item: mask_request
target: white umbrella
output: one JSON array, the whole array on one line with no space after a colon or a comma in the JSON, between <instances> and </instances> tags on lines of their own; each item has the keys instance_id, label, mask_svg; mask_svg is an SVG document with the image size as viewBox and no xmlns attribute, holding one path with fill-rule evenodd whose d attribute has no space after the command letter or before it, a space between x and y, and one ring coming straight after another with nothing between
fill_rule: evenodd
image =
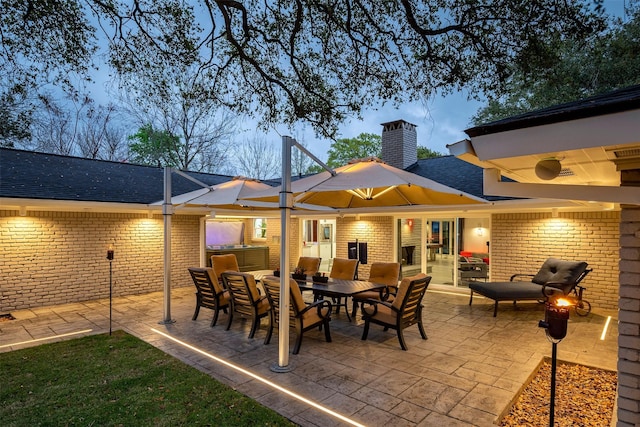
<instances>
[{"instance_id":1,"label":"white umbrella","mask_svg":"<svg viewBox=\"0 0 640 427\"><path fill-rule=\"evenodd\" d=\"M255 208L255 206L277 208L277 204L266 202L254 202L250 208L247 203L239 202L241 197L246 197L257 191L272 188L268 185L252 179L241 177L235 177L231 181L209 186L191 177L183 172L168 167L164 168L164 199L150 205L162 205L164 222L164 316L161 323L173 323L170 310L171 292L171 217L176 206L194 206L238 210ZM171 175L172 171L204 187L172 198L171 193Z\"/></svg>"},{"instance_id":2,"label":"white umbrella","mask_svg":"<svg viewBox=\"0 0 640 427\"><path fill-rule=\"evenodd\" d=\"M199 189L190 192L171 197L171 204L175 206L192 207L207 207L225 209L237 210L256 206L278 208L276 203L268 204L245 201L240 201L253 194L274 188L257 180L240 176L236 176L229 181ZM151 205L161 205L165 201L158 201Z\"/></svg>"},{"instance_id":3,"label":"white umbrella","mask_svg":"<svg viewBox=\"0 0 640 427\"><path fill-rule=\"evenodd\" d=\"M348 165L335 169L334 174L326 171L290 183L294 203L303 203L340 209L362 208L397 207L420 205L460 205L486 203L485 200L412 173L393 167L374 157L351 161ZM280 186L255 193L248 197L252 200L276 202L280 191Z\"/></svg>"}]
</instances>

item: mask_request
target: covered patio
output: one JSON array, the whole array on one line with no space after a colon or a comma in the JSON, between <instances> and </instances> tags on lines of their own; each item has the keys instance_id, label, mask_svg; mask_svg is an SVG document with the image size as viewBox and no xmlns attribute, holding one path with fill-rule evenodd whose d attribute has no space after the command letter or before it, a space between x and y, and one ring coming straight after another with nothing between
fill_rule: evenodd
<instances>
[{"instance_id":1,"label":"covered patio","mask_svg":"<svg viewBox=\"0 0 640 427\"><path fill-rule=\"evenodd\" d=\"M405 332L410 351L404 352L399 348L395 332L372 327L367 341L360 341L363 323L360 318L350 324L344 314L333 315L331 326L333 342L327 344L321 331L310 331L305 334L305 342L300 354L290 356L291 372L284 374L273 373L268 367L278 358L277 340L264 346L265 321L253 340L246 337L250 322L234 322L229 332L220 324L210 328L210 310L203 310L197 321L191 321L195 300L192 286L173 290L173 324L158 324L162 316L162 292L113 298L112 329L123 329L236 389L303 426L391 425L414 426L490 426L503 412L544 357L550 355L551 348L544 331L536 325L544 316L544 308L538 303L520 303L517 310L504 310L498 318L493 318L491 301L479 299L469 308L468 296L432 290L425 295L423 316L428 340L421 340L417 328L410 328ZM109 298L93 301L14 311L16 319L0 323L2 335L1 352L89 334L109 333ZM558 359L611 370L617 369L617 314L596 309L585 318L571 314L568 335L558 346Z\"/></svg>"}]
</instances>

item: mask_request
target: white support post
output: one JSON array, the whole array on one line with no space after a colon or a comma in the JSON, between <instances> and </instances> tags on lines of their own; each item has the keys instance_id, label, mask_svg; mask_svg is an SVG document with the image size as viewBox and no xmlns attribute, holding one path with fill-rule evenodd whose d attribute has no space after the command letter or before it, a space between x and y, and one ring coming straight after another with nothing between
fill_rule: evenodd
<instances>
[{"instance_id":1,"label":"white support post","mask_svg":"<svg viewBox=\"0 0 640 427\"><path fill-rule=\"evenodd\" d=\"M291 150L294 140L287 136L283 136L282 141L282 183L279 204L281 215L280 284L279 327L278 348L279 354L277 364L271 365L270 369L275 372L288 372L292 369L289 366L289 331L290 275L289 259L290 251L290 218L293 201L291 190Z\"/></svg>"},{"instance_id":2,"label":"white support post","mask_svg":"<svg viewBox=\"0 0 640 427\"><path fill-rule=\"evenodd\" d=\"M171 317L171 311L170 307L171 303L171 231L173 208L171 201L171 167L164 167L164 195L162 209L164 221L164 307L164 314L163 319L158 323L163 324L168 324L176 322Z\"/></svg>"}]
</instances>

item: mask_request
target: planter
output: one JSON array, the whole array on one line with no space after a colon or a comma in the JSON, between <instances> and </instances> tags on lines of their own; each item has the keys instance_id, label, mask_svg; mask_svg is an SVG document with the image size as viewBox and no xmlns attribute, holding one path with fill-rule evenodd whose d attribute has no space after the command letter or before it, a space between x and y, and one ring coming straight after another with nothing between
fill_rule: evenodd
<instances>
[{"instance_id":1,"label":"planter","mask_svg":"<svg viewBox=\"0 0 640 427\"><path fill-rule=\"evenodd\" d=\"M305 275L307 274L292 274L292 278L295 280L300 281L306 281L307 276Z\"/></svg>"},{"instance_id":2,"label":"planter","mask_svg":"<svg viewBox=\"0 0 640 427\"><path fill-rule=\"evenodd\" d=\"M328 276L313 276L312 279L313 282L320 283L327 283L329 278Z\"/></svg>"},{"instance_id":3,"label":"planter","mask_svg":"<svg viewBox=\"0 0 640 427\"><path fill-rule=\"evenodd\" d=\"M280 270L274 270L273 273L274 276L279 277L280 277Z\"/></svg>"}]
</instances>

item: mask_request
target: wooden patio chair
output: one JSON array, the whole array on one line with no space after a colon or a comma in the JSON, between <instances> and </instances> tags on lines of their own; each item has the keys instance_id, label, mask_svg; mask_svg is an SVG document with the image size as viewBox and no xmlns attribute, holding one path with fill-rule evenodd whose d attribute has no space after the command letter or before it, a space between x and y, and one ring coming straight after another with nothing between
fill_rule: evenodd
<instances>
[{"instance_id":1,"label":"wooden patio chair","mask_svg":"<svg viewBox=\"0 0 640 427\"><path fill-rule=\"evenodd\" d=\"M359 260L353 259L334 258L332 264L331 270L328 276L333 279L348 280L356 280ZM347 303L348 297L333 297L333 304L336 308L335 313L338 314L340 307L344 307L347 317L350 321L349 311Z\"/></svg>"},{"instance_id":2,"label":"wooden patio chair","mask_svg":"<svg viewBox=\"0 0 640 427\"><path fill-rule=\"evenodd\" d=\"M372 283L382 284L386 285L386 289L379 291L366 291L353 295L352 299L353 303L352 312L351 316L355 318L358 306L364 301L370 299L392 301L397 292L401 267L400 263L392 262L375 262L371 264L370 274L368 281Z\"/></svg>"},{"instance_id":3,"label":"wooden patio chair","mask_svg":"<svg viewBox=\"0 0 640 427\"><path fill-rule=\"evenodd\" d=\"M331 342L329 325L331 309L331 305L330 301L318 300L308 306L303 299L302 294L297 283L294 279L290 279L290 305L289 318L290 326L295 327L296 335L296 340L292 354L298 354L301 346L304 332L317 327L324 328L326 341ZM273 276L267 276L261 280L271 305L270 318L270 329L265 340L265 344L269 343L272 333L274 327L279 324L280 314L280 278Z\"/></svg>"},{"instance_id":4,"label":"wooden patio chair","mask_svg":"<svg viewBox=\"0 0 640 427\"><path fill-rule=\"evenodd\" d=\"M407 351L407 346L405 341L403 332L405 328L414 324L418 325L419 331L423 340L427 339L422 320L422 307L421 302L432 277L421 273L411 277L404 278L400 284L396 297L392 303L384 301L370 300L363 303L362 307L363 319L365 323L362 337L362 341L367 339L370 323L374 323L383 326L385 331L390 328L396 330L401 349Z\"/></svg>"},{"instance_id":5,"label":"wooden patio chair","mask_svg":"<svg viewBox=\"0 0 640 427\"><path fill-rule=\"evenodd\" d=\"M262 318L269 316L271 306L266 296L261 296L258 290L254 276L248 273L225 271L221 275L225 288L230 291L231 300L230 298L231 309L228 317L227 330L229 330L232 322L234 313L238 313L247 317L251 318L252 322L249 338L253 338Z\"/></svg>"},{"instance_id":6,"label":"wooden patio chair","mask_svg":"<svg viewBox=\"0 0 640 427\"><path fill-rule=\"evenodd\" d=\"M196 308L192 320L196 321L201 307L212 309L215 313L211 322L211 327L216 325L220 310L223 310L225 314L229 305L230 295L228 291L224 290L220 284L217 276L212 268L208 268L189 267L188 269L193 280L196 290Z\"/></svg>"}]
</instances>

